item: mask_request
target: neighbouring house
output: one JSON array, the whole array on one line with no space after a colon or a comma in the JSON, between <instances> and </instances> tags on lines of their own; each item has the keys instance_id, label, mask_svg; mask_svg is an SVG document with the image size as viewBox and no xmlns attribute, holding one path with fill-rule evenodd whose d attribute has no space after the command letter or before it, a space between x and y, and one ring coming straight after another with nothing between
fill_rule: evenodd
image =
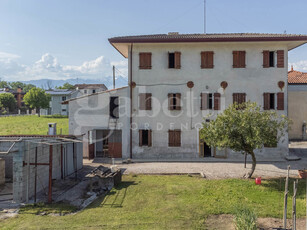
<instances>
[{"instance_id":1,"label":"neighbouring house","mask_svg":"<svg viewBox=\"0 0 307 230\"><path fill-rule=\"evenodd\" d=\"M84 95L96 93L101 92L107 90L107 87L103 84L76 84L75 86L76 90L80 91L79 92L79 95Z\"/></svg>"},{"instance_id":2,"label":"neighbouring house","mask_svg":"<svg viewBox=\"0 0 307 230\"><path fill-rule=\"evenodd\" d=\"M4 88L0 89L0 93L9 93L13 94L15 98L17 103L16 102L16 106L19 110L20 109L25 106L23 99L24 95L26 94L21 87L18 87L17 90L15 90L8 88Z\"/></svg>"},{"instance_id":3,"label":"neighbouring house","mask_svg":"<svg viewBox=\"0 0 307 230\"><path fill-rule=\"evenodd\" d=\"M96 157L132 158L139 159L189 159L201 159L207 157L237 158L242 154L233 152L228 149L219 150L207 145L199 136L199 131L202 126L202 122L213 119L233 102L241 103L247 101L257 102L265 110L273 110L282 115L287 115L288 107L287 71L288 59L288 51L307 43L307 35L242 33L238 34L188 34L170 33L168 34L116 37L108 39L112 46L128 60L129 86L114 90L109 90L90 95L86 95L66 101L69 106L69 132L73 135L83 135L84 147L83 152L85 157L91 158ZM257 159L278 159L288 154L288 135L273 146L266 146L256 151Z\"/></svg>"},{"instance_id":4,"label":"neighbouring house","mask_svg":"<svg viewBox=\"0 0 307 230\"><path fill-rule=\"evenodd\" d=\"M288 116L293 122L289 131L289 140L307 140L306 125L307 127L307 73L294 70L292 66L291 69L288 73L288 105L289 103L288 112Z\"/></svg>"},{"instance_id":5,"label":"neighbouring house","mask_svg":"<svg viewBox=\"0 0 307 230\"><path fill-rule=\"evenodd\" d=\"M69 112L68 109L68 105L62 104L62 102L68 100L72 98L77 97L78 93L76 90L60 89L56 89L52 90L47 90L46 93L49 94L50 94L51 98L50 104L48 109L41 109L40 111L41 115L54 115L56 114L61 115L68 116Z\"/></svg>"}]
</instances>

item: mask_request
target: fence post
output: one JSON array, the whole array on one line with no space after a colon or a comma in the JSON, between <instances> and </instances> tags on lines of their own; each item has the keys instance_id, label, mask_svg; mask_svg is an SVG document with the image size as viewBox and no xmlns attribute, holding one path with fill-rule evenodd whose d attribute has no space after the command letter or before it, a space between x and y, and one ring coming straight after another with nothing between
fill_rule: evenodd
<instances>
[{"instance_id":1,"label":"fence post","mask_svg":"<svg viewBox=\"0 0 307 230\"><path fill-rule=\"evenodd\" d=\"M288 165L287 174L285 186L284 202L284 207L283 222L283 228L285 228L286 230L287 224L287 204L288 190L289 174L290 169L290 165Z\"/></svg>"}]
</instances>

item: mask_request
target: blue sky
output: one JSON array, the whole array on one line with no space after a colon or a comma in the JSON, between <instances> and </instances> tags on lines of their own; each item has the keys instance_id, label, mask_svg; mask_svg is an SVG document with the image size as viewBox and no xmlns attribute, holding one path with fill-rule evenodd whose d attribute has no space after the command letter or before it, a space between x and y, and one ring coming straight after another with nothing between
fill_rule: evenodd
<instances>
[{"instance_id":1,"label":"blue sky","mask_svg":"<svg viewBox=\"0 0 307 230\"><path fill-rule=\"evenodd\" d=\"M0 0L0 78L8 80L24 80L44 78L60 79L69 77L90 78L98 78L111 73L111 65L115 63L120 71L126 74L126 61L109 43L107 39L114 36L141 34L166 33L172 31L183 33L203 33L203 0L117 0L18 0ZM307 34L306 0L289 1L285 0L260 0L256 1L248 0L207 0L207 33L250 32L279 33L288 33ZM307 71L307 44L295 50L290 52L289 62L294 64L296 68Z\"/></svg>"}]
</instances>

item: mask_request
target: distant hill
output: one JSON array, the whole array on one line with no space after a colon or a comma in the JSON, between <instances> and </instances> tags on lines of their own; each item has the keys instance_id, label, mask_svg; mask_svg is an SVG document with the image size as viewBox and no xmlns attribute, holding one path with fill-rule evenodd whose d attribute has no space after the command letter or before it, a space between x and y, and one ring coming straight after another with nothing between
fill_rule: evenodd
<instances>
[{"instance_id":1,"label":"distant hill","mask_svg":"<svg viewBox=\"0 0 307 230\"><path fill-rule=\"evenodd\" d=\"M113 77L109 76L105 77L100 80L96 79L77 79L79 78L74 79L60 80L42 79L38 80L22 81L21 82L28 84L32 84L38 87L44 88L47 89L49 84L52 88L58 87L56 86L61 86L65 83L68 82L68 83L73 85L86 83L87 84L105 84L109 90L113 88ZM115 84L116 88L129 85L128 84L128 79L124 77L120 76L119 75L116 79Z\"/></svg>"}]
</instances>

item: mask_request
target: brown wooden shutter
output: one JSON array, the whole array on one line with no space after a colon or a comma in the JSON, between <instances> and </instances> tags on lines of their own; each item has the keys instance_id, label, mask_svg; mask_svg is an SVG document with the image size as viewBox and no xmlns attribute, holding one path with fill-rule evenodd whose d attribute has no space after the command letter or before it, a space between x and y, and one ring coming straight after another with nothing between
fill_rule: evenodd
<instances>
[{"instance_id":1,"label":"brown wooden shutter","mask_svg":"<svg viewBox=\"0 0 307 230\"><path fill-rule=\"evenodd\" d=\"M170 130L168 131L169 135L169 146L174 146L174 131Z\"/></svg>"},{"instance_id":2,"label":"brown wooden shutter","mask_svg":"<svg viewBox=\"0 0 307 230\"><path fill-rule=\"evenodd\" d=\"M265 93L263 94L264 102L264 110L269 110L270 108L270 93Z\"/></svg>"},{"instance_id":3,"label":"brown wooden shutter","mask_svg":"<svg viewBox=\"0 0 307 230\"><path fill-rule=\"evenodd\" d=\"M174 52L175 64L175 69L180 69L181 67L181 52Z\"/></svg>"},{"instance_id":4,"label":"brown wooden shutter","mask_svg":"<svg viewBox=\"0 0 307 230\"><path fill-rule=\"evenodd\" d=\"M168 104L169 110L173 110L173 95L174 94L170 93L168 95Z\"/></svg>"},{"instance_id":5,"label":"brown wooden shutter","mask_svg":"<svg viewBox=\"0 0 307 230\"><path fill-rule=\"evenodd\" d=\"M139 130L139 146L142 146L142 130Z\"/></svg>"},{"instance_id":6,"label":"brown wooden shutter","mask_svg":"<svg viewBox=\"0 0 307 230\"><path fill-rule=\"evenodd\" d=\"M238 68L239 64L239 52L237 51L233 51L233 68Z\"/></svg>"},{"instance_id":7,"label":"brown wooden shutter","mask_svg":"<svg viewBox=\"0 0 307 230\"><path fill-rule=\"evenodd\" d=\"M284 68L284 50L278 50L277 53L277 67L280 68Z\"/></svg>"},{"instance_id":8,"label":"brown wooden shutter","mask_svg":"<svg viewBox=\"0 0 307 230\"><path fill-rule=\"evenodd\" d=\"M144 93L140 93L139 96L139 101L140 105L139 103L139 109L142 110L146 110L146 94Z\"/></svg>"},{"instance_id":9,"label":"brown wooden shutter","mask_svg":"<svg viewBox=\"0 0 307 230\"><path fill-rule=\"evenodd\" d=\"M220 110L220 93L214 93L214 110Z\"/></svg>"},{"instance_id":10,"label":"brown wooden shutter","mask_svg":"<svg viewBox=\"0 0 307 230\"><path fill-rule=\"evenodd\" d=\"M233 93L233 104L237 102L238 104L238 93Z\"/></svg>"},{"instance_id":11,"label":"brown wooden shutter","mask_svg":"<svg viewBox=\"0 0 307 230\"><path fill-rule=\"evenodd\" d=\"M201 68L213 68L214 66L214 52L212 51L203 51L205 52L201 52Z\"/></svg>"},{"instance_id":12,"label":"brown wooden shutter","mask_svg":"<svg viewBox=\"0 0 307 230\"><path fill-rule=\"evenodd\" d=\"M207 110L208 108L208 94L206 93L201 93L200 98L201 96L201 105L200 109L203 110Z\"/></svg>"},{"instance_id":13,"label":"brown wooden shutter","mask_svg":"<svg viewBox=\"0 0 307 230\"><path fill-rule=\"evenodd\" d=\"M152 130L148 130L148 146L151 147L152 145Z\"/></svg>"},{"instance_id":14,"label":"brown wooden shutter","mask_svg":"<svg viewBox=\"0 0 307 230\"><path fill-rule=\"evenodd\" d=\"M179 130L175 130L174 133L175 134L174 137L174 146L179 147L181 146L181 131Z\"/></svg>"},{"instance_id":15,"label":"brown wooden shutter","mask_svg":"<svg viewBox=\"0 0 307 230\"><path fill-rule=\"evenodd\" d=\"M265 50L264 52L263 50L263 68L269 68L269 61L270 51Z\"/></svg>"},{"instance_id":16,"label":"brown wooden shutter","mask_svg":"<svg viewBox=\"0 0 307 230\"><path fill-rule=\"evenodd\" d=\"M278 92L277 95L277 110L284 110L284 93L282 92Z\"/></svg>"},{"instance_id":17,"label":"brown wooden shutter","mask_svg":"<svg viewBox=\"0 0 307 230\"><path fill-rule=\"evenodd\" d=\"M152 99L152 94L150 93L146 93L145 96L146 97L145 101L146 99L145 104L146 110L151 110L152 108L152 102L151 97Z\"/></svg>"},{"instance_id":18,"label":"brown wooden shutter","mask_svg":"<svg viewBox=\"0 0 307 230\"><path fill-rule=\"evenodd\" d=\"M244 51L239 51L239 67L241 68L245 68L246 66L246 52Z\"/></svg>"},{"instance_id":19,"label":"brown wooden shutter","mask_svg":"<svg viewBox=\"0 0 307 230\"><path fill-rule=\"evenodd\" d=\"M179 110L181 110L181 94L179 93L174 94L177 96L175 96L176 98L176 103L175 107L177 107L174 109Z\"/></svg>"},{"instance_id":20,"label":"brown wooden shutter","mask_svg":"<svg viewBox=\"0 0 307 230\"><path fill-rule=\"evenodd\" d=\"M151 53L139 53L139 68L142 69L151 69Z\"/></svg>"}]
</instances>

